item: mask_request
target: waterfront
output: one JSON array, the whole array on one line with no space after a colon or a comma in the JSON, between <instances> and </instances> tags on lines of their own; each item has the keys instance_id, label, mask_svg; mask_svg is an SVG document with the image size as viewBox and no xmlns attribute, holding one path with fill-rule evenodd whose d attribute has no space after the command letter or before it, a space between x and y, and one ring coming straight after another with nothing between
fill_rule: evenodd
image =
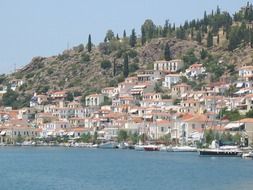
<instances>
[{"instance_id":1,"label":"waterfront","mask_svg":"<svg viewBox=\"0 0 253 190\"><path fill-rule=\"evenodd\" d=\"M190 189L205 189L209 190L214 189L228 190L243 189L252 189L253 185L253 161L239 158L225 158L199 157L197 153L179 153L157 152L142 152L127 150L113 150L91 149L48 147L0 147L0 177L1 189L8 190L24 189L35 190L58 190L62 189L67 190L81 190L85 189L94 190L137 190Z\"/></svg>"}]
</instances>

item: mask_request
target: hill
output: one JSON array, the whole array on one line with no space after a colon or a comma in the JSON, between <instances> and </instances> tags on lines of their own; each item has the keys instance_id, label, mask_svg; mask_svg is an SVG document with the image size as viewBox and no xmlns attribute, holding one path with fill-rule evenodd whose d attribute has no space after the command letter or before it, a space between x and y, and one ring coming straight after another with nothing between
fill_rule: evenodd
<instances>
[{"instance_id":1,"label":"hill","mask_svg":"<svg viewBox=\"0 0 253 190\"><path fill-rule=\"evenodd\" d=\"M106 35L105 41L96 46L92 45L92 49L89 53L85 45L81 44L79 46L69 49L58 55L50 57L36 57L27 65L21 69L9 75L0 77L0 81L1 85L7 85L16 80L21 80L25 83L17 89L18 93L31 95L33 92L44 93L55 90L65 90L76 93L74 95L85 95L96 92L100 92L102 87L113 86L124 80L123 71L123 63L124 55L128 54L129 60L129 75L135 75L139 70L146 69L153 69L153 61L164 59L164 49L167 43L170 49L172 58L176 58L183 59L186 67L196 62L202 63L206 66L211 78L206 79L206 83L217 80L224 74L236 80L236 68L244 65L248 65L252 64L253 47L253 33L252 29L253 13L252 5L248 4L232 16L225 12L221 12L219 8L214 12L208 15L204 13L203 19L188 21L178 27L166 21L164 26L157 26L150 20L146 20L141 27L142 34L138 39L134 31L128 36L118 37L109 29Z\"/></svg>"}]
</instances>

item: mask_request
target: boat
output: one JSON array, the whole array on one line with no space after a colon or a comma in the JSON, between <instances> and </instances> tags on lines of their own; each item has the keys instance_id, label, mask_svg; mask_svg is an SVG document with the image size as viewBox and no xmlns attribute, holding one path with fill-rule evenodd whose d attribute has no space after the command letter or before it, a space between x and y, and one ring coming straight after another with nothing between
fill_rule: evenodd
<instances>
[{"instance_id":1,"label":"boat","mask_svg":"<svg viewBox=\"0 0 253 190\"><path fill-rule=\"evenodd\" d=\"M173 152L197 152L197 148L196 147L186 146L175 146L177 147L173 147L171 148Z\"/></svg>"},{"instance_id":2,"label":"boat","mask_svg":"<svg viewBox=\"0 0 253 190\"><path fill-rule=\"evenodd\" d=\"M217 142L215 141L213 141L210 147L210 148L203 149L199 149L198 151L200 156L223 156L234 157L238 157L242 156L243 152L243 151L236 146L219 146Z\"/></svg>"},{"instance_id":3,"label":"boat","mask_svg":"<svg viewBox=\"0 0 253 190\"><path fill-rule=\"evenodd\" d=\"M97 147L104 149L112 149L117 148L117 143L112 141L113 142L108 142L99 144L99 146Z\"/></svg>"},{"instance_id":4,"label":"boat","mask_svg":"<svg viewBox=\"0 0 253 190\"><path fill-rule=\"evenodd\" d=\"M122 142L118 144L117 147L117 148L122 149L127 149L129 145L127 144L129 143Z\"/></svg>"},{"instance_id":5,"label":"boat","mask_svg":"<svg viewBox=\"0 0 253 190\"><path fill-rule=\"evenodd\" d=\"M144 150L147 151L159 151L160 147L159 149L159 146L155 145L144 145Z\"/></svg>"},{"instance_id":6,"label":"boat","mask_svg":"<svg viewBox=\"0 0 253 190\"><path fill-rule=\"evenodd\" d=\"M144 151L144 145L143 145L137 144L139 145L135 145L134 148L135 150L140 151Z\"/></svg>"},{"instance_id":7,"label":"boat","mask_svg":"<svg viewBox=\"0 0 253 190\"><path fill-rule=\"evenodd\" d=\"M253 151L249 151L251 152L245 153L242 154L242 158L253 158Z\"/></svg>"}]
</instances>

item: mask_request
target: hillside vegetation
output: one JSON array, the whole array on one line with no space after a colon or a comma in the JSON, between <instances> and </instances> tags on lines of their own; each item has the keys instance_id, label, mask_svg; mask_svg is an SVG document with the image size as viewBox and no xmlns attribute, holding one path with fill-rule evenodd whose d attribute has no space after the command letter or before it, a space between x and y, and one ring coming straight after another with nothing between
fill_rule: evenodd
<instances>
[{"instance_id":1,"label":"hillside vegetation","mask_svg":"<svg viewBox=\"0 0 253 190\"><path fill-rule=\"evenodd\" d=\"M124 30L122 37L110 30L106 33L105 40L95 47L92 43L92 35L89 35L88 42L64 51L64 52L56 56L48 57L36 57L27 65L18 71L7 76L3 74L0 78L0 85L7 85L11 80L22 79L25 83L18 89L17 93L25 95L35 92L40 93L46 93L53 90L65 90L76 93L74 95L85 95L96 92L100 92L102 87L114 86L123 81L125 77L135 75L140 69L153 69L153 61L165 59L164 54L166 45L169 45L169 50L173 59L178 58L183 59L186 67L196 62L202 63L206 66L210 76L206 82L217 81L222 75L231 76L231 79L236 79L236 70L239 66L252 64L253 52L253 10L252 5L248 4L232 16L227 12L223 12L218 8L210 14L205 13L202 19L188 21L178 27L166 20L164 26L158 26L154 24L152 20L146 20L141 27L141 34L138 38L134 29L128 37ZM128 60L126 64L126 57Z\"/></svg>"}]
</instances>

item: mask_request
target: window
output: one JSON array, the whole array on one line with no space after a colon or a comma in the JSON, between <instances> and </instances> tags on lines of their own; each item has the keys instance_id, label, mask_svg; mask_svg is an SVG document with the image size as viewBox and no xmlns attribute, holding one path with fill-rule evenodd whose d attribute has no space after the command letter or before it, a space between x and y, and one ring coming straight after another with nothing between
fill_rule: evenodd
<instances>
[{"instance_id":1,"label":"window","mask_svg":"<svg viewBox=\"0 0 253 190\"><path fill-rule=\"evenodd\" d=\"M164 132L164 127L161 127L161 132Z\"/></svg>"},{"instance_id":2,"label":"window","mask_svg":"<svg viewBox=\"0 0 253 190\"><path fill-rule=\"evenodd\" d=\"M195 124L192 124L192 129L195 129Z\"/></svg>"},{"instance_id":3,"label":"window","mask_svg":"<svg viewBox=\"0 0 253 190\"><path fill-rule=\"evenodd\" d=\"M205 124L201 124L201 128L204 129L205 128Z\"/></svg>"}]
</instances>

